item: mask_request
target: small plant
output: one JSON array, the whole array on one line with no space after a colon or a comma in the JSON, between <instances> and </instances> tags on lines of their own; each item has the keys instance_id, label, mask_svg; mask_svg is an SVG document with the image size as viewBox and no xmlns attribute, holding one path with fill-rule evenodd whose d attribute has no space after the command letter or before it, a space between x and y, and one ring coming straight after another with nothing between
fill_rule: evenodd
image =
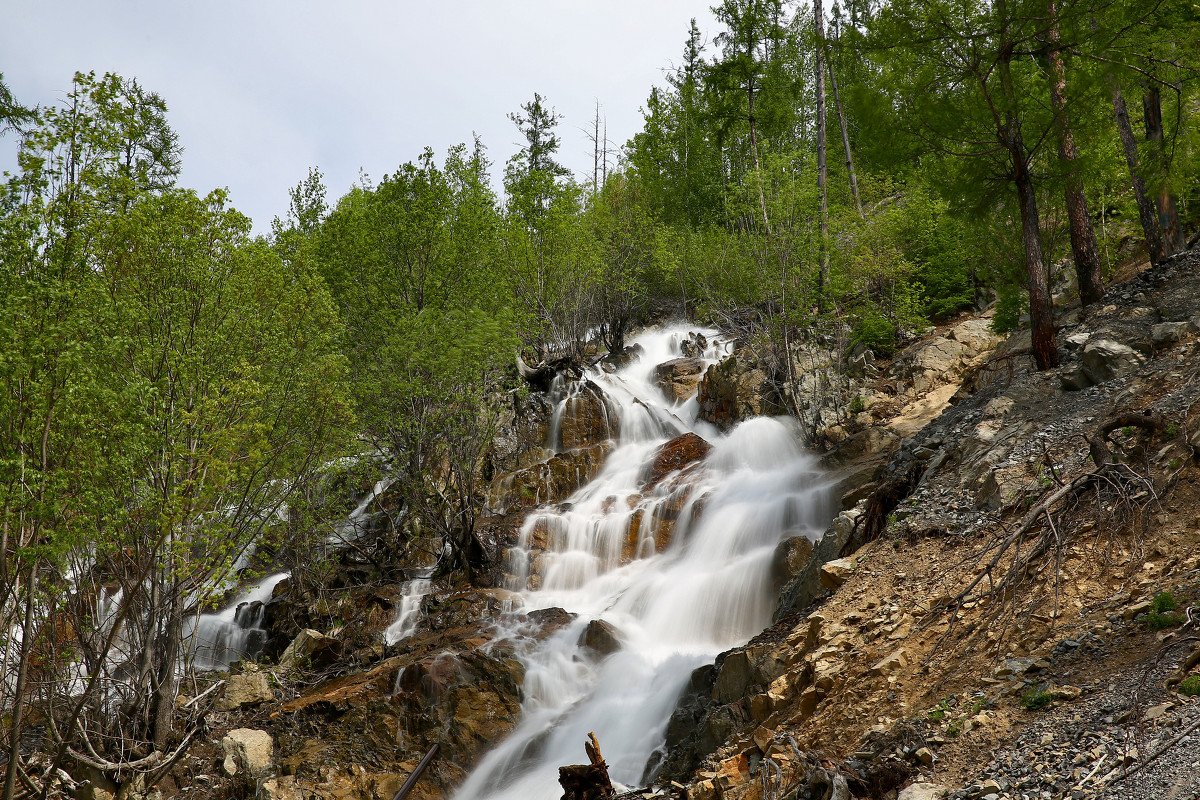
<instances>
[{"instance_id":1,"label":"small plant","mask_svg":"<svg viewBox=\"0 0 1200 800\"><path fill-rule=\"evenodd\" d=\"M1200 695L1200 676L1196 675L1192 675L1183 680L1179 685L1178 692L1183 695L1190 697Z\"/></svg>"},{"instance_id":2,"label":"small plant","mask_svg":"<svg viewBox=\"0 0 1200 800\"><path fill-rule=\"evenodd\" d=\"M1146 626L1152 631L1156 631L1177 626L1182 622L1177 615L1171 614L1164 614L1154 611L1147 614L1143 621Z\"/></svg>"},{"instance_id":3,"label":"small plant","mask_svg":"<svg viewBox=\"0 0 1200 800\"><path fill-rule=\"evenodd\" d=\"M1177 600L1168 592L1164 591L1155 595L1151 602L1153 611L1160 614L1167 612L1176 610L1179 605Z\"/></svg>"},{"instance_id":4,"label":"small plant","mask_svg":"<svg viewBox=\"0 0 1200 800\"><path fill-rule=\"evenodd\" d=\"M865 410L865 402L861 395L855 395L851 401L848 408L849 414L854 415L861 413Z\"/></svg>"},{"instance_id":5,"label":"small plant","mask_svg":"<svg viewBox=\"0 0 1200 800\"><path fill-rule=\"evenodd\" d=\"M1021 697L1021 705L1028 710L1035 710L1040 709L1050 704L1054 698L1051 693L1032 687Z\"/></svg>"},{"instance_id":6,"label":"small plant","mask_svg":"<svg viewBox=\"0 0 1200 800\"><path fill-rule=\"evenodd\" d=\"M978 698L972 703L970 713L972 715L976 715L981 711L990 707L990 702L985 698Z\"/></svg>"},{"instance_id":7,"label":"small plant","mask_svg":"<svg viewBox=\"0 0 1200 800\"><path fill-rule=\"evenodd\" d=\"M1124 426L1121 430L1122 435L1127 438L1132 437L1135 433L1136 429L1132 426Z\"/></svg>"},{"instance_id":8,"label":"small plant","mask_svg":"<svg viewBox=\"0 0 1200 800\"><path fill-rule=\"evenodd\" d=\"M1162 431L1162 435L1164 439L1174 439L1178 436L1180 429L1177 423L1172 422L1165 425Z\"/></svg>"},{"instance_id":9,"label":"small plant","mask_svg":"<svg viewBox=\"0 0 1200 800\"><path fill-rule=\"evenodd\" d=\"M948 725L945 732L949 737L953 738L957 737L961 733L962 725L961 720L952 720Z\"/></svg>"},{"instance_id":10,"label":"small plant","mask_svg":"<svg viewBox=\"0 0 1200 800\"><path fill-rule=\"evenodd\" d=\"M928 713L928 720L933 723L941 722L945 718L946 714L945 710L938 709Z\"/></svg>"},{"instance_id":11,"label":"small plant","mask_svg":"<svg viewBox=\"0 0 1200 800\"><path fill-rule=\"evenodd\" d=\"M1168 464L1168 468L1172 471L1178 470L1182 463L1180 459L1176 458L1171 460Z\"/></svg>"}]
</instances>

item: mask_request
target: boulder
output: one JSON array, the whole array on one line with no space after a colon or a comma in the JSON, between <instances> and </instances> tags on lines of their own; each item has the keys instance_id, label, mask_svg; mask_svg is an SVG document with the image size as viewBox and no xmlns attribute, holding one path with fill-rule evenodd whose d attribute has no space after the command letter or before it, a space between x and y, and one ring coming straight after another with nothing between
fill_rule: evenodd
<instances>
[{"instance_id":1,"label":"boulder","mask_svg":"<svg viewBox=\"0 0 1200 800\"><path fill-rule=\"evenodd\" d=\"M780 582L784 583L800 575L808 565L814 549L814 545L810 539L804 536L795 536L784 540L776 547L773 557L773 571Z\"/></svg>"},{"instance_id":2,"label":"boulder","mask_svg":"<svg viewBox=\"0 0 1200 800\"><path fill-rule=\"evenodd\" d=\"M342 653L342 645L341 641L312 629L303 629L288 646L279 659L279 665L282 669L323 668L335 662Z\"/></svg>"},{"instance_id":3,"label":"boulder","mask_svg":"<svg viewBox=\"0 0 1200 800\"><path fill-rule=\"evenodd\" d=\"M623 645L620 634L614 626L602 620L596 619L590 621L578 640L578 645L591 651L598 656L606 656L621 649Z\"/></svg>"},{"instance_id":4,"label":"boulder","mask_svg":"<svg viewBox=\"0 0 1200 800\"><path fill-rule=\"evenodd\" d=\"M239 708L256 705L274 700L274 696L265 673L255 672L235 675L230 676L220 698L214 706L217 711L231 711Z\"/></svg>"},{"instance_id":5,"label":"boulder","mask_svg":"<svg viewBox=\"0 0 1200 800\"><path fill-rule=\"evenodd\" d=\"M1197 332L1197 327L1193 320L1178 322L1171 322L1154 325L1151 329L1151 339L1156 345L1163 346L1177 342L1184 337Z\"/></svg>"},{"instance_id":6,"label":"boulder","mask_svg":"<svg viewBox=\"0 0 1200 800\"><path fill-rule=\"evenodd\" d=\"M728 430L743 419L778 410L773 388L765 372L760 369L742 369L736 356L730 356L717 364L709 365L698 387L697 397L700 408L699 417L715 425L722 430Z\"/></svg>"},{"instance_id":7,"label":"boulder","mask_svg":"<svg viewBox=\"0 0 1200 800\"><path fill-rule=\"evenodd\" d=\"M231 759L238 772L244 771L256 779L271 774L273 762L274 740L266 731L244 728L239 728L230 731L221 741L221 746L226 758L227 765Z\"/></svg>"},{"instance_id":8,"label":"boulder","mask_svg":"<svg viewBox=\"0 0 1200 800\"><path fill-rule=\"evenodd\" d=\"M1085 374L1095 385L1130 373L1138 369L1144 364L1146 359L1133 348L1110 339L1095 339L1085 344L1082 354L1082 363Z\"/></svg>"},{"instance_id":9,"label":"boulder","mask_svg":"<svg viewBox=\"0 0 1200 800\"><path fill-rule=\"evenodd\" d=\"M708 442L696 434L690 432L679 436L663 444L658 450L649 467L642 477L644 482L643 489L647 491L653 488L665 477L671 473L680 470L705 458L713 448Z\"/></svg>"},{"instance_id":10,"label":"boulder","mask_svg":"<svg viewBox=\"0 0 1200 800\"><path fill-rule=\"evenodd\" d=\"M665 362L655 367L655 381L667 399L677 403L690 398L696 391L705 368L705 363L701 358L685 357Z\"/></svg>"},{"instance_id":11,"label":"boulder","mask_svg":"<svg viewBox=\"0 0 1200 800\"><path fill-rule=\"evenodd\" d=\"M591 446L616 438L618 434L618 417L607 401L601 389L593 382L585 380L575 386L565 402L561 421L560 438L562 449L571 449Z\"/></svg>"},{"instance_id":12,"label":"boulder","mask_svg":"<svg viewBox=\"0 0 1200 800\"><path fill-rule=\"evenodd\" d=\"M881 659L871 667L871 674L878 676L886 676L891 675L903 668L909 663L909 658L905 649L900 648Z\"/></svg>"}]
</instances>

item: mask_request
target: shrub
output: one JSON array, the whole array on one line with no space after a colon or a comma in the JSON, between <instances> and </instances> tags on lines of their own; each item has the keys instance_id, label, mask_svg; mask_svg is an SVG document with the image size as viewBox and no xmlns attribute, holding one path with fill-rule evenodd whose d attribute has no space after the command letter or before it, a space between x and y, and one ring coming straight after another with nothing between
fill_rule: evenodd
<instances>
[{"instance_id":1,"label":"shrub","mask_svg":"<svg viewBox=\"0 0 1200 800\"><path fill-rule=\"evenodd\" d=\"M1168 592L1164 591L1156 595L1152 600L1152 605L1153 611L1161 614L1170 611L1175 611L1178 607L1178 601Z\"/></svg>"},{"instance_id":2,"label":"shrub","mask_svg":"<svg viewBox=\"0 0 1200 800\"><path fill-rule=\"evenodd\" d=\"M1054 698L1052 694L1033 687L1028 690L1021 698L1021 704L1025 709L1032 710L1040 709L1050 704Z\"/></svg>"},{"instance_id":3,"label":"shrub","mask_svg":"<svg viewBox=\"0 0 1200 800\"><path fill-rule=\"evenodd\" d=\"M1181 621L1176 615L1158 613L1157 611L1148 613L1144 619L1144 623L1150 630L1154 631L1161 630L1179 625Z\"/></svg>"},{"instance_id":4,"label":"shrub","mask_svg":"<svg viewBox=\"0 0 1200 800\"><path fill-rule=\"evenodd\" d=\"M1200 695L1200 676L1192 675L1185 679L1181 682L1178 689L1179 693L1189 697Z\"/></svg>"},{"instance_id":5,"label":"shrub","mask_svg":"<svg viewBox=\"0 0 1200 800\"><path fill-rule=\"evenodd\" d=\"M874 311L866 311L854 326L851 337L851 346L862 344L868 347L878 355L888 356L896 350L896 329L894 324L884 316Z\"/></svg>"}]
</instances>

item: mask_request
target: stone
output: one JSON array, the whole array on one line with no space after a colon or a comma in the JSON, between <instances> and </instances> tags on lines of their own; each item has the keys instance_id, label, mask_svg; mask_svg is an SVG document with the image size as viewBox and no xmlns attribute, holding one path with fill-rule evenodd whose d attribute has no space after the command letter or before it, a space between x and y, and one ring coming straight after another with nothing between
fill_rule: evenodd
<instances>
[{"instance_id":1,"label":"stone","mask_svg":"<svg viewBox=\"0 0 1200 800\"><path fill-rule=\"evenodd\" d=\"M900 648L886 656L871 667L871 674L877 676L886 676L894 674L907 665L909 662L906 650L904 648Z\"/></svg>"},{"instance_id":2,"label":"stone","mask_svg":"<svg viewBox=\"0 0 1200 800\"><path fill-rule=\"evenodd\" d=\"M841 586L850 577L854 569L854 562L850 559L836 559L827 562L821 566L820 575L820 584L829 589L835 589Z\"/></svg>"},{"instance_id":3,"label":"stone","mask_svg":"<svg viewBox=\"0 0 1200 800\"><path fill-rule=\"evenodd\" d=\"M752 680L751 676L752 668L748 657L745 651L739 650L730 653L724 658L718 672L712 695L715 701L722 704L735 703L741 699Z\"/></svg>"},{"instance_id":4,"label":"stone","mask_svg":"<svg viewBox=\"0 0 1200 800\"><path fill-rule=\"evenodd\" d=\"M1071 391L1079 391L1088 388L1094 384L1088 375L1082 363L1076 362L1065 367L1060 375L1060 381L1064 390Z\"/></svg>"},{"instance_id":5,"label":"stone","mask_svg":"<svg viewBox=\"0 0 1200 800\"><path fill-rule=\"evenodd\" d=\"M811 540L804 536L795 536L784 540L777 545L773 557L773 572L781 583L789 580L801 574L810 561L814 546Z\"/></svg>"},{"instance_id":6,"label":"stone","mask_svg":"<svg viewBox=\"0 0 1200 800\"><path fill-rule=\"evenodd\" d=\"M689 432L676 437L663 444L656 453L647 470L641 477L644 482L642 490L647 492L673 472L681 470L704 459L711 451L712 447L706 440L694 433Z\"/></svg>"},{"instance_id":7,"label":"stone","mask_svg":"<svg viewBox=\"0 0 1200 800\"><path fill-rule=\"evenodd\" d=\"M256 779L264 777L271 772L273 761L274 741L270 735L263 730L239 728L230 731L220 742L227 759L232 758L238 770L243 770Z\"/></svg>"},{"instance_id":8,"label":"stone","mask_svg":"<svg viewBox=\"0 0 1200 800\"><path fill-rule=\"evenodd\" d=\"M114 793L98 786L93 781L89 780L78 785L74 794L75 800L113 800Z\"/></svg>"},{"instance_id":9,"label":"stone","mask_svg":"<svg viewBox=\"0 0 1200 800\"><path fill-rule=\"evenodd\" d=\"M1095 339L1088 342L1083 348L1082 361L1084 372L1093 383L1099 384L1111 379L1126 375L1140 368L1145 362L1145 357L1131 347L1110 339Z\"/></svg>"},{"instance_id":10,"label":"stone","mask_svg":"<svg viewBox=\"0 0 1200 800\"><path fill-rule=\"evenodd\" d=\"M578 645L602 657L620 650L623 645L622 638L618 630L613 625L603 620L595 619L590 621L579 637Z\"/></svg>"},{"instance_id":11,"label":"stone","mask_svg":"<svg viewBox=\"0 0 1200 800\"><path fill-rule=\"evenodd\" d=\"M614 439L618 436L619 418L599 387L595 383L586 380L576 385L564 404L560 430L561 445L565 449L588 447Z\"/></svg>"},{"instance_id":12,"label":"stone","mask_svg":"<svg viewBox=\"0 0 1200 800\"><path fill-rule=\"evenodd\" d=\"M700 407L699 418L712 423L723 431L727 431L743 419L774 411L778 408L768 376L762 369L743 369L737 356L730 356L717 364L709 365L697 389L697 399Z\"/></svg>"},{"instance_id":13,"label":"stone","mask_svg":"<svg viewBox=\"0 0 1200 800\"><path fill-rule=\"evenodd\" d=\"M214 706L217 711L231 711L239 708L256 705L274 700L274 696L265 673L256 672L234 675L230 676L220 698Z\"/></svg>"},{"instance_id":14,"label":"stone","mask_svg":"<svg viewBox=\"0 0 1200 800\"><path fill-rule=\"evenodd\" d=\"M504 514L521 509L560 502L598 473L613 447L613 442L606 440L590 446L573 449L556 455L544 462L498 477L492 481L487 494L487 506L493 514Z\"/></svg>"},{"instance_id":15,"label":"stone","mask_svg":"<svg viewBox=\"0 0 1200 800\"><path fill-rule=\"evenodd\" d=\"M268 778L259 785L256 800L297 800L300 796L296 784L296 778L292 776L276 777Z\"/></svg>"},{"instance_id":16,"label":"stone","mask_svg":"<svg viewBox=\"0 0 1200 800\"><path fill-rule=\"evenodd\" d=\"M1162 323L1155 325L1151 328L1151 339L1155 344L1160 346L1174 343L1186 336L1197 332L1196 325L1190 320L1185 321Z\"/></svg>"},{"instance_id":17,"label":"stone","mask_svg":"<svg viewBox=\"0 0 1200 800\"><path fill-rule=\"evenodd\" d=\"M1167 702L1150 707L1143 713L1143 719L1150 721L1156 720L1163 717L1174 707L1173 703Z\"/></svg>"},{"instance_id":18,"label":"stone","mask_svg":"<svg viewBox=\"0 0 1200 800\"><path fill-rule=\"evenodd\" d=\"M312 629L303 629L288 646L280 657L279 662L280 668L286 670L314 668L320 669L329 666L335 662L342 653L342 645L341 641Z\"/></svg>"},{"instance_id":19,"label":"stone","mask_svg":"<svg viewBox=\"0 0 1200 800\"><path fill-rule=\"evenodd\" d=\"M1068 701L1072 701L1076 699L1081 695L1082 691L1080 687L1069 685L1051 687L1048 692L1053 698Z\"/></svg>"},{"instance_id":20,"label":"stone","mask_svg":"<svg viewBox=\"0 0 1200 800\"><path fill-rule=\"evenodd\" d=\"M946 795L948 790L944 786L937 784L921 782L909 786L901 790L896 800L942 800Z\"/></svg>"},{"instance_id":21,"label":"stone","mask_svg":"<svg viewBox=\"0 0 1200 800\"><path fill-rule=\"evenodd\" d=\"M655 381L668 401L677 403L688 399L696 392L706 366L702 358L686 357L665 362L656 366L654 372Z\"/></svg>"},{"instance_id":22,"label":"stone","mask_svg":"<svg viewBox=\"0 0 1200 800\"><path fill-rule=\"evenodd\" d=\"M934 760L934 754L928 747L921 747L914 754L917 759L921 764L928 765L932 764Z\"/></svg>"}]
</instances>

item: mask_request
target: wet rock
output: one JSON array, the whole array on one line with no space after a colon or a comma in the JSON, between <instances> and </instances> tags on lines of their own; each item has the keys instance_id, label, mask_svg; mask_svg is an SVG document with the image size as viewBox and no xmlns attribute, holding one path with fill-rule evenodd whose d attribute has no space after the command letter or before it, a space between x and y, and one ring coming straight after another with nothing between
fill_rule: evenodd
<instances>
[{"instance_id":1,"label":"wet rock","mask_svg":"<svg viewBox=\"0 0 1200 800\"><path fill-rule=\"evenodd\" d=\"M618 417L597 385L590 381L584 380L565 402L560 431L561 444L564 449L590 447L616 438L618 434Z\"/></svg>"},{"instance_id":2,"label":"wet rock","mask_svg":"<svg viewBox=\"0 0 1200 800\"><path fill-rule=\"evenodd\" d=\"M1108 339L1095 339L1088 342L1083 348L1082 363L1085 374L1096 385L1111 379L1125 375L1138 370L1145 362L1146 358L1130 346Z\"/></svg>"},{"instance_id":3,"label":"wet rock","mask_svg":"<svg viewBox=\"0 0 1200 800\"><path fill-rule=\"evenodd\" d=\"M324 668L335 662L342 654L342 644L339 640L312 629L303 629L288 646L279 659L279 666L283 669Z\"/></svg>"},{"instance_id":4,"label":"wet rock","mask_svg":"<svg viewBox=\"0 0 1200 800\"><path fill-rule=\"evenodd\" d=\"M230 731L221 741L221 747L227 760L231 759L239 772L243 771L255 778L261 778L271 773L273 764L274 740L266 731L244 728L239 728Z\"/></svg>"},{"instance_id":5,"label":"wet rock","mask_svg":"<svg viewBox=\"0 0 1200 800\"><path fill-rule=\"evenodd\" d=\"M705 369L704 361L700 358L686 357L665 362L655 367L655 381L668 401L678 403L691 397L696 391Z\"/></svg>"},{"instance_id":6,"label":"wet rock","mask_svg":"<svg viewBox=\"0 0 1200 800\"><path fill-rule=\"evenodd\" d=\"M266 673L255 672L235 675L230 676L220 698L214 706L217 711L229 711L275 700Z\"/></svg>"},{"instance_id":7,"label":"wet rock","mask_svg":"<svg viewBox=\"0 0 1200 800\"><path fill-rule=\"evenodd\" d=\"M645 490L650 490L669 474L702 460L708 455L712 448L708 442L696 434L689 432L672 439L661 446L643 477Z\"/></svg>"},{"instance_id":8,"label":"wet rock","mask_svg":"<svg viewBox=\"0 0 1200 800\"><path fill-rule=\"evenodd\" d=\"M527 508L558 502L567 497L597 473L603 465L613 446L612 441L603 441L596 444L559 453L547 461L497 478L492 482L488 495L488 508L495 514L506 514L518 509Z\"/></svg>"},{"instance_id":9,"label":"wet rock","mask_svg":"<svg viewBox=\"0 0 1200 800\"><path fill-rule=\"evenodd\" d=\"M548 394L540 392L518 393L511 394L512 403L501 412L496 434L487 455L487 475L492 476L514 471L542 461L548 454L545 448L549 435L553 404Z\"/></svg>"},{"instance_id":10,"label":"wet rock","mask_svg":"<svg viewBox=\"0 0 1200 800\"><path fill-rule=\"evenodd\" d=\"M589 650L595 654L602 657L618 651L623 647L622 637L616 628L606 621L597 619L589 622L578 641L579 646Z\"/></svg>"},{"instance_id":11,"label":"wet rock","mask_svg":"<svg viewBox=\"0 0 1200 800\"><path fill-rule=\"evenodd\" d=\"M698 387L697 397L700 408L699 417L715 425L722 430L728 430L741 420L778 410L779 404L765 372L756 368L747 370L742 368L736 356L730 356L721 362L708 367Z\"/></svg>"},{"instance_id":12,"label":"wet rock","mask_svg":"<svg viewBox=\"0 0 1200 800\"><path fill-rule=\"evenodd\" d=\"M268 778L259 785L257 795L257 800L298 800L301 796L296 784L295 776L283 776L276 778Z\"/></svg>"},{"instance_id":13,"label":"wet rock","mask_svg":"<svg viewBox=\"0 0 1200 800\"><path fill-rule=\"evenodd\" d=\"M776 547L773 557L773 571L782 584L800 575L810 562L814 548L812 541L804 536L796 536L784 540Z\"/></svg>"}]
</instances>

